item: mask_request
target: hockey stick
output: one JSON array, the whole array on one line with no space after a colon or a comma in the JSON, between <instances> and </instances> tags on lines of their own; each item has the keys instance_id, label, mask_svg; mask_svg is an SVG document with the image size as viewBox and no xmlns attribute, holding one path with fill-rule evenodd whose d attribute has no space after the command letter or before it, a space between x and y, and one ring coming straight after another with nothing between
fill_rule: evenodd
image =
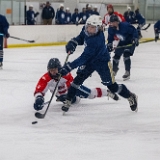
<instances>
[{"instance_id":1,"label":"hockey stick","mask_svg":"<svg viewBox=\"0 0 160 160\"><path fill-rule=\"evenodd\" d=\"M60 74L59 79L56 84L55 88L50 99L47 107L44 113L44 114L37 112L35 113L35 117L39 118L40 119L46 118L45 117L50 106L50 104L54 96L59 83L62 76ZM64 63L65 65L68 60L70 54L68 53L65 61Z\"/></svg>"},{"instance_id":2,"label":"hockey stick","mask_svg":"<svg viewBox=\"0 0 160 160\"><path fill-rule=\"evenodd\" d=\"M141 30L147 30L150 26L152 24L149 23L145 28L141 28Z\"/></svg>"},{"instance_id":3,"label":"hockey stick","mask_svg":"<svg viewBox=\"0 0 160 160\"><path fill-rule=\"evenodd\" d=\"M119 46L114 49L116 49L128 47L132 46L134 44L129 44L127 45Z\"/></svg>"},{"instance_id":4,"label":"hockey stick","mask_svg":"<svg viewBox=\"0 0 160 160\"><path fill-rule=\"evenodd\" d=\"M19 38L18 37L10 36L10 38L11 38L23 41L30 43L34 43L36 41L32 40L28 40Z\"/></svg>"},{"instance_id":5,"label":"hockey stick","mask_svg":"<svg viewBox=\"0 0 160 160\"><path fill-rule=\"evenodd\" d=\"M78 26L82 20L82 18L80 18L78 22L77 21L76 26Z\"/></svg>"}]
</instances>

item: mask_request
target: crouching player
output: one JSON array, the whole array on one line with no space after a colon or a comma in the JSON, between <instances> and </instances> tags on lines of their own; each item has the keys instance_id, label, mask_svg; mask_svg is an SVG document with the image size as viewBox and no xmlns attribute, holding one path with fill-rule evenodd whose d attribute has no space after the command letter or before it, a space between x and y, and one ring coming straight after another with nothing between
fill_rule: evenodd
<instances>
[{"instance_id":1,"label":"crouching player","mask_svg":"<svg viewBox=\"0 0 160 160\"><path fill-rule=\"evenodd\" d=\"M68 73L66 76L60 77L60 74L58 73L62 66L58 58L53 58L49 60L47 67L48 72L43 75L40 79L37 85L34 93L35 99L34 105L34 109L37 110L37 111L42 109L44 105L44 98L45 94L49 89L52 93L54 90L58 80L60 79L59 84L58 82L58 87L56 95L57 99L56 101L64 102L66 100L66 96L68 92L68 88L69 88L73 80L71 73ZM82 85L81 85L77 91L76 95L73 99L71 104L80 102L80 98L86 98L93 99L93 98L106 96L110 97L115 100L119 100L119 97L115 94L110 92L109 90L100 88L96 88L90 89Z\"/></svg>"}]
</instances>

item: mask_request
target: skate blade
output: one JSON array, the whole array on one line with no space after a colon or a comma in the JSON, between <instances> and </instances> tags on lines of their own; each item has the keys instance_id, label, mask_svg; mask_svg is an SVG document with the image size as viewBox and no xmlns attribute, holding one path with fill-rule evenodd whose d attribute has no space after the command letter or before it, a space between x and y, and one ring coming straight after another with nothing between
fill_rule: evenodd
<instances>
[{"instance_id":1,"label":"skate blade","mask_svg":"<svg viewBox=\"0 0 160 160\"><path fill-rule=\"evenodd\" d=\"M138 106L135 111L137 114L138 110Z\"/></svg>"},{"instance_id":2,"label":"skate blade","mask_svg":"<svg viewBox=\"0 0 160 160\"><path fill-rule=\"evenodd\" d=\"M135 111L136 112L138 112L138 96L136 96L137 103L137 107Z\"/></svg>"},{"instance_id":3,"label":"skate blade","mask_svg":"<svg viewBox=\"0 0 160 160\"><path fill-rule=\"evenodd\" d=\"M129 80L130 78L130 76L126 78L123 78L123 81Z\"/></svg>"}]
</instances>

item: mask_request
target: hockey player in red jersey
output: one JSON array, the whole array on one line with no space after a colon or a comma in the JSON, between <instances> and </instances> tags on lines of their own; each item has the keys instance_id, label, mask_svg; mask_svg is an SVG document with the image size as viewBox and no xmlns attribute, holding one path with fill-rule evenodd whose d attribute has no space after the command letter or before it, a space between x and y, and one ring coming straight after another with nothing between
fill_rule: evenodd
<instances>
[{"instance_id":1,"label":"hockey player in red jersey","mask_svg":"<svg viewBox=\"0 0 160 160\"><path fill-rule=\"evenodd\" d=\"M56 85L58 80L59 80L60 74L58 73L61 68L61 64L58 58L53 58L49 60L47 67L48 72L43 75L39 80L36 86L36 88L34 94L35 98L34 109L36 110L40 110L43 108L45 92L46 93L49 89L52 93L54 90ZM80 98L86 98L93 99L93 98L106 96L110 97L115 100L119 100L119 98L116 94L112 93L108 90L100 88L96 88L90 89L82 85L81 85L78 90L76 95L72 102L73 103L78 103L80 100ZM58 83L58 88L56 94L57 100L55 101L59 101L64 102L66 99L66 95L71 84L73 80L71 73L68 73L68 74L60 78L59 85Z\"/></svg>"},{"instance_id":2,"label":"hockey player in red jersey","mask_svg":"<svg viewBox=\"0 0 160 160\"><path fill-rule=\"evenodd\" d=\"M108 25L110 21L110 16L114 14L118 16L120 22L124 22L125 20L124 16L118 12L115 12L113 6L114 5L108 4L107 7L107 12L104 17L103 22L103 24Z\"/></svg>"}]
</instances>

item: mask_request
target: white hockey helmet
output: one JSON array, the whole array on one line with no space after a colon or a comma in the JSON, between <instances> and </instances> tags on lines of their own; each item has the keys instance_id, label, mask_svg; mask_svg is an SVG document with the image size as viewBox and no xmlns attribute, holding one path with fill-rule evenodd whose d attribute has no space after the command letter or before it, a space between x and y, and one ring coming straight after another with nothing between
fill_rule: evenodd
<instances>
[{"instance_id":1,"label":"white hockey helmet","mask_svg":"<svg viewBox=\"0 0 160 160\"><path fill-rule=\"evenodd\" d=\"M101 16L95 15L91 15L87 20L85 26L85 34L88 36L92 36L98 33L100 29L102 26L102 20ZM88 29L89 26L94 26L96 29L94 33L93 32L91 33Z\"/></svg>"},{"instance_id":2,"label":"white hockey helmet","mask_svg":"<svg viewBox=\"0 0 160 160\"><path fill-rule=\"evenodd\" d=\"M91 25L97 27L103 26L102 25L102 17L98 15L92 15L87 19L86 24L87 25Z\"/></svg>"},{"instance_id":3,"label":"white hockey helmet","mask_svg":"<svg viewBox=\"0 0 160 160\"><path fill-rule=\"evenodd\" d=\"M131 7L128 6L127 9L129 11L131 11Z\"/></svg>"},{"instance_id":4,"label":"white hockey helmet","mask_svg":"<svg viewBox=\"0 0 160 160\"><path fill-rule=\"evenodd\" d=\"M70 11L70 8L68 7L65 9L68 11Z\"/></svg>"},{"instance_id":5,"label":"white hockey helmet","mask_svg":"<svg viewBox=\"0 0 160 160\"><path fill-rule=\"evenodd\" d=\"M29 7L33 8L33 5L31 4L30 3Z\"/></svg>"},{"instance_id":6,"label":"white hockey helmet","mask_svg":"<svg viewBox=\"0 0 160 160\"><path fill-rule=\"evenodd\" d=\"M64 7L64 4L60 4L59 8Z\"/></svg>"}]
</instances>

